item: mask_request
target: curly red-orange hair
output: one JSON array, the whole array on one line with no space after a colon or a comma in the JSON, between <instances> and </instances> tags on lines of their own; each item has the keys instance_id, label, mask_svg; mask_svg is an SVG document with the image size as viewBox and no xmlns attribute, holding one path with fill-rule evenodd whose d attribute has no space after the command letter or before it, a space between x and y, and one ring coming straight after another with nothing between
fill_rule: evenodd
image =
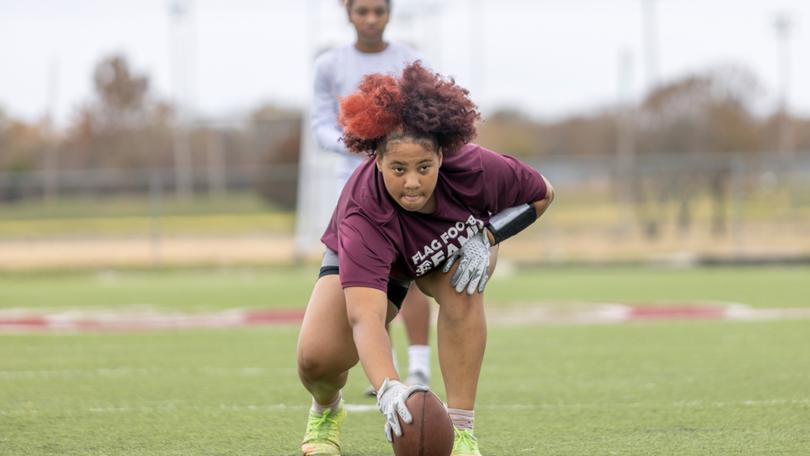
<instances>
[{"instance_id":1,"label":"curly red-orange hair","mask_svg":"<svg viewBox=\"0 0 810 456\"><path fill-rule=\"evenodd\" d=\"M387 137L396 132L397 137L403 136L421 140L428 140L440 148L445 154L454 152L475 136L475 122L480 116L474 103L469 99L467 90L455 84L454 79L446 79L427 70L417 61L405 67L399 79L388 75L374 74L365 77L355 93L341 100L339 120L344 129L343 140L349 150L359 153L364 152L371 154L384 151Z\"/></svg>"},{"instance_id":2,"label":"curly red-orange hair","mask_svg":"<svg viewBox=\"0 0 810 456\"><path fill-rule=\"evenodd\" d=\"M373 74L365 77L355 93L343 99L340 104L339 122L344 127L344 141L349 149L358 152L374 150L378 139L383 137L403 123L399 113L401 109L402 98L397 82L392 76L377 74Z\"/></svg>"}]
</instances>

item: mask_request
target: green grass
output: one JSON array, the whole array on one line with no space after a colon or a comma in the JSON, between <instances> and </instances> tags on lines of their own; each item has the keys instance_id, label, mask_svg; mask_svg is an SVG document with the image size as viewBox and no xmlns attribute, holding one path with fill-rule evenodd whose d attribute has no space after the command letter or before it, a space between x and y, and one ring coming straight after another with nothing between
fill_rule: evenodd
<instances>
[{"instance_id":1,"label":"green grass","mask_svg":"<svg viewBox=\"0 0 810 456\"><path fill-rule=\"evenodd\" d=\"M317 275L317 266L305 268L198 270L171 269L163 270L136 270L33 273L16 273L0 275L0 308L22 308L48 310L57 309L104 310L148 308L158 310L202 312L236 308L304 308Z\"/></svg>"},{"instance_id":2,"label":"green grass","mask_svg":"<svg viewBox=\"0 0 810 456\"><path fill-rule=\"evenodd\" d=\"M741 323L674 323L595 326L491 327L487 356L479 390L476 424L484 455L544 454L557 455L609 454L630 455L784 454L804 455L810 447L810 325L806 321ZM12 455L295 455L303 429L308 399L294 372L295 327L257 329L127 334L39 335L4 336L0 349L0 453ZM391 454L382 432L382 421L376 412L351 413L345 429L346 454L353 456ZM366 383L355 368L345 394L351 404L373 404L361 395Z\"/></svg>"},{"instance_id":3,"label":"green grass","mask_svg":"<svg viewBox=\"0 0 810 456\"><path fill-rule=\"evenodd\" d=\"M164 193L159 201L150 199L149 195L130 194L64 197L51 201L40 199L28 199L13 203L5 203L0 206L0 221L27 219L72 219L150 216L154 213L181 215L229 214L246 214L268 212L277 212L278 208L271 205L254 193L233 193L217 198L202 196L178 200L173 193Z\"/></svg>"},{"instance_id":4,"label":"green grass","mask_svg":"<svg viewBox=\"0 0 810 456\"><path fill-rule=\"evenodd\" d=\"M305 306L317 273L317 265L304 267L212 270L207 269L123 270L42 273L38 272L0 274L0 309L12 307L39 309L108 309L142 307L170 310L207 311L234 308L301 308ZM522 268L511 274L497 273L488 287L487 300L490 306L515 306L545 302L556 304L570 302L621 302L642 304L706 302L733 302L758 307L810 307L810 267L764 267L675 269L655 268Z\"/></svg>"},{"instance_id":5,"label":"green grass","mask_svg":"<svg viewBox=\"0 0 810 456\"><path fill-rule=\"evenodd\" d=\"M70 198L51 203L38 200L9 205L0 205L0 239L20 239L82 237L142 236L157 231L164 235L239 235L277 233L290 234L294 226L294 213L287 211L282 211L260 200L257 196L248 194L234 194L225 198L213 199L202 197L180 201L171 195L165 196L158 207L154 206L146 196L120 196L105 198Z\"/></svg>"},{"instance_id":6,"label":"green grass","mask_svg":"<svg viewBox=\"0 0 810 456\"><path fill-rule=\"evenodd\" d=\"M76 219L44 219L0 221L0 239L38 239L84 237L100 238L109 237L145 236L157 231L162 235L175 235L192 236L197 235L232 236L256 234L265 235L269 233L288 234L292 232L294 224L293 214L283 213L267 213L265 214L216 214L173 216L164 216L158 220L143 216L119 217L104 218L100 217Z\"/></svg>"},{"instance_id":7,"label":"green grass","mask_svg":"<svg viewBox=\"0 0 810 456\"><path fill-rule=\"evenodd\" d=\"M490 299L499 302L575 301L596 302L619 302L640 304L706 302L740 303L756 307L810 307L810 267L766 267L713 267L681 269L628 267L615 268L605 267L583 268L531 268L521 269L513 275L501 278L495 277L489 289Z\"/></svg>"},{"instance_id":8,"label":"green grass","mask_svg":"<svg viewBox=\"0 0 810 456\"><path fill-rule=\"evenodd\" d=\"M804 455L810 452L810 320L745 322L699 321L601 325L491 326L476 409L476 427L484 455L705 455L754 454ZM246 329L100 333L0 334L0 455L295 455L303 430L309 398L297 379L295 368L296 326L281 326ZM126 309L145 307L167 310L201 311L240 307L304 307L317 267L302 268L18 273L0 275L0 309ZM488 293L491 307L518 307L528 302L635 302L649 304L701 300L742 302L757 307L809 307L808 267L755 267L682 270L621 268L549 268L526 270L493 280ZM347 456L391 455L377 411L351 413L346 424L344 442ZM361 395L366 383L360 370L354 369L345 392L348 403L374 405ZM393 327L400 360L407 360L401 326ZM444 393L434 355L435 391Z\"/></svg>"},{"instance_id":9,"label":"green grass","mask_svg":"<svg viewBox=\"0 0 810 456\"><path fill-rule=\"evenodd\" d=\"M39 199L31 199L11 204L0 203L0 239L58 238L76 236L126 236L149 234L154 227L153 215L161 215L160 227L164 234L212 234L227 235L263 232L291 233L294 225L294 215L268 203L253 193L231 193L222 197L212 198L202 195L182 201L169 192L156 204L146 195L120 195L85 197L66 197L50 202ZM583 230L614 230L618 227L627 227L627 213L632 210L617 203L616 196L612 191L598 191L593 188L579 189L559 189L558 201L552 209L553 217L544 222L564 232ZM805 227L810 219L810 205L806 196L810 192L797 189L792 196L784 191L764 190L746 196L739 208L736 202L729 202L728 222L742 223L777 224L794 223ZM708 226L713 214L713 205L708 194L700 193L692 202L693 231L700 231L700 227ZM673 225L678 206L677 202L670 201L662 205L658 202L653 206L666 225ZM531 227L530 232L541 228Z\"/></svg>"},{"instance_id":10,"label":"green grass","mask_svg":"<svg viewBox=\"0 0 810 456\"><path fill-rule=\"evenodd\" d=\"M676 195L670 195L666 201L659 200L658 195L646 194L646 205L625 207L617 199L617 194L612 190L589 188L582 189L572 188L557 188L556 200L549 213L554 216L543 222L567 228L579 227L588 229L626 226L628 212L633 214L637 210L646 210L658 215L661 222L674 227L680 203ZM807 223L810 219L810 186L795 187L792 194L782 189L762 189L741 195L741 200L735 200L733 196L726 200L727 221L749 223L753 222L778 224L784 221ZM695 226L708 226L711 222L715 209L712 195L702 191L693 194L689 203L690 215Z\"/></svg>"}]
</instances>

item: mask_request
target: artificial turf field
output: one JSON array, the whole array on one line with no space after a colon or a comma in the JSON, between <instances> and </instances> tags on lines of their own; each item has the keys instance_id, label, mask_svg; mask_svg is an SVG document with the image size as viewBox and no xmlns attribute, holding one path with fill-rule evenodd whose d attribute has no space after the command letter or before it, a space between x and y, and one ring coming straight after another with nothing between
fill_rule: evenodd
<instances>
[{"instance_id":1,"label":"artificial turf field","mask_svg":"<svg viewBox=\"0 0 810 456\"><path fill-rule=\"evenodd\" d=\"M476 427L484 455L728 455L733 454L810 455L810 319L756 321L665 321L612 324L492 324L478 397ZM295 374L296 325L184 331L0 334L0 455L295 455L302 432L309 400ZM41 311L156 309L166 311L198 312L234 308L301 308L306 300L315 268L288 269L135 271L0 275L0 309L37 309ZM810 308L810 268L800 267L699 269L573 268L525 270L492 280L487 301L493 310L551 303L618 302L652 306L675 302L734 302L758 308ZM374 402L361 394L367 383L356 369L344 394L354 407L345 425L344 440L345 455L391 455ZM398 349L405 347L401 328L394 329ZM443 389L437 381L434 389L442 396Z\"/></svg>"}]
</instances>

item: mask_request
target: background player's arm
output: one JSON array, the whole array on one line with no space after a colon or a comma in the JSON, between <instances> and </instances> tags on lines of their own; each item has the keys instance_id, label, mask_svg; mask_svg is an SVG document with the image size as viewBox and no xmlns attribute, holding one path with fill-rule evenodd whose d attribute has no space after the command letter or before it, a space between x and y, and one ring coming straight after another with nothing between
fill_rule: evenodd
<instances>
[{"instance_id":1,"label":"background player's arm","mask_svg":"<svg viewBox=\"0 0 810 456\"><path fill-rule=\"evenodd\" d=\"M399 378L392 359L390 339L385 328L388 309L388 300L385 292L374 288L364 287L349 287L344 289L348 317L360 361L371 384L376 388L380 388L386 378L395 379Z\"/></svg>"},{"instance_id":2,"label":"background player's arm","mask_svg":"<svg viewBox=\"0 0 810 456\"><path fill-rule=\"evenodd\" d=\"M321 62L316 68L315 74L311 120L311 129L317 143L322 149L337 153L348 154L347 150L340 139L343 133L338 123L338 96L335 92L330 69L326 62Z\"/></svg>"}]
</instances>

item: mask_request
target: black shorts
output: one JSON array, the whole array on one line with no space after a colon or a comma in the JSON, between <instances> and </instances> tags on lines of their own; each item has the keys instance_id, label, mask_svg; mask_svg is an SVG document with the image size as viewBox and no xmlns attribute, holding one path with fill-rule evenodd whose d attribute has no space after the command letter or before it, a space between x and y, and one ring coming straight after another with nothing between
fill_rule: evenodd
<instances>
[{"instance_id":1,"label":"black shorts","mask_svg":"<svg viewBox=\"0 0 810 456\"><path fill-rule=\"evenodd\" d=\"M387 297L399 310L412 282L411 280L405 280L389 277L387 288ZM327 248L323 258L319 274L319 278L329 275L339 274L339 263L337 253Z\"/></svg>"}]
</instances>

